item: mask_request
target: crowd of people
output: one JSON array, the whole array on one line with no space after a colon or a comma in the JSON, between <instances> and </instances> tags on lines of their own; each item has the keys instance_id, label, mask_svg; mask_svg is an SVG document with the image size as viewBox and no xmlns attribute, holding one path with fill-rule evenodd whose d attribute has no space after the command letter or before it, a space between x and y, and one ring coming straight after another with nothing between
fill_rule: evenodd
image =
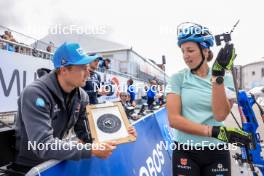
<instances>
[{"instance_id":1,"label":"crowd of people","mask_svg":"<svg viewBox=\"0 0 264 176\"><path fill-rule=\"evenodd\" d=\"M1 35L1 38L9 41L16 42L17 42L10 31L5 31L3 35Z\"/></svg>"},{"instance_id":2,"label":"crowd of people","mask_svg":"<svg viewBox=\"0 0 264 176\"><path fill-rule=\"evenodd\" d=\"M3 49L14 52L18 50L19 49L15 47L12 43L17 43L16 39L15 39L10 31L4 31L4 34L0 36L1 38L2 39L8 41L10 41L10 43L2 43L1 41L0 46L0 48Z\"/></svg>"},{"instance_id":3,"label":"crowd of people","mask_svg":"<svg viewBox=\"0 0 264 176\"><path fill-rule=\"evenodd\" d=\"M90 77L86 82L85 86L83 88L88 94L90 100L90 104L94 105L99 103L99 97L104 96L112 95L111 92L105 90L101 77L98 71L105 71L110 68L111 60L107 58L103 58L100 54L93 53L88 55L93 57L93 59L89 65L89 69ZM134 120L139 120L139 115L134 110L143 104L142 103L137 107L137 101L142 98L137 96L137 88L134 84L133 78L127 80L127 92L119 92L119 99L123 106L126 112L129 119ZM148 107L149 110L153 110L155 106L161 107L165 103L164 98L162 90L154 78L147 87L150 87L146 91L146 95L145 97L147 101Z\"/></svg>"},{"instance_id":4,"label":"crowd of people","mask_svg":"<svg viewBox=\"0 0 264 176\"><path fill-rule=\"evenodd\" d=\"M46 50L40 50L34 47L29 46L21 42L18 42L14 37L11 31L6 30L0 37L3 40L1 41L0 42L0 49L7 50L7 51L21 53L19 54L31 55L35 57L40 57L46 59L52 59L52 53L54 49L54 45L51 41L49 44L45 44L47 45Z\"/></svg>"},{"instance_id":5,"label":"crowd of people","mask_svg":"<svg viewBox=\"0 0 264 176\"><path fill-rule=\"evenodd\" d=\"M51 40L49 43L45 43L43 44L47 46L45 47L44 47L43 51L39 49L29 46L28 46L23 43L17 41L14 37L11 31L6 30L0 37L4 41L0 41L0 49L7 50L11 52L17 52L22 54L31 55L35 57L38 57L46 59L52 59L52 55L54 51L55 47L54 43ZM102 72L103 72L109 69L110 68L111 60L107 58L101 58L99 61L98 67L97 69Z\"/></svg>"}]
</instances>

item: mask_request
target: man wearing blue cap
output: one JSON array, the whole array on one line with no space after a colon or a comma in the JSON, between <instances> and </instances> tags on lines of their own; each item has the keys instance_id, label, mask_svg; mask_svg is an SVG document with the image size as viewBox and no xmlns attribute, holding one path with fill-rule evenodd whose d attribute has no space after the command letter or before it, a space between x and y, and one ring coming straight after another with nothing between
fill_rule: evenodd
<instances>
[{"instance_id":1,"label":"man wearing blue cap","mask_svg":"<svg viewBox=\"0 0 264 176\"><path fill-rule=\"evenodd\" d=\"M74 129L76 135L82 142L91 144L92 141L87 123L85 108L89 101L87 94L82 88L85 84L89 76L89 63L94 59L93 56L87 56L82 50L78 44L72 43L65 43L57 49L53 57L53 61L55 69L26 87L19 98L18 103L18 112L16 122L16 149L18 152L15 161L11 166L12 170L26 173L30 169L34 166L50 159L63 160L77 160L94 156L101 158L106 158L111 155L116 146L115 142L102 143L98 144L99 148L88 147L79 148L68 141L64 140L70 129ZM134 129L130 129L130 133L136 136ZM56 150L50 146L55 144ZM40 144L45 147L39 148Z\"/></svg>"}]
</instances>

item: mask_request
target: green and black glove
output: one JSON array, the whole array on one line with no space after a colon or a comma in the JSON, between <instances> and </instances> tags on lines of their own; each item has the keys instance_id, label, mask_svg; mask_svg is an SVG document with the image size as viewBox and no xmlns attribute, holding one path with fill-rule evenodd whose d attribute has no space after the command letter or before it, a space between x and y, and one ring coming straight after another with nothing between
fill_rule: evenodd
<instances>
[{"instance_id":1,"label":"green and black glove","mask_svg":"<svg viewBox=\"0 0 264 176\"><path fill-rule=\"evenodd\" d=\"M225 72L225 70L231 70L233 66L234 60L236 56L235 51L233 44L226 44L224 48L221 48L221 49L218 54L212 68L212 75L215 76L224 76Z\"/></svg>"},{"instance_id":2,"label":"green and black glove","mask_svg":"<svg viewBox=\"0 0 264 176\"><path fill-rule=\"evenodd\" d=\"M216 138L220 140L228 143L237 144L238 146L247 145L251 142L252 142L252 139L250 134L243 131L237 128L227 128L223 126L213 126L212 131L212 137Z\"/></svg>"}]
</instances>

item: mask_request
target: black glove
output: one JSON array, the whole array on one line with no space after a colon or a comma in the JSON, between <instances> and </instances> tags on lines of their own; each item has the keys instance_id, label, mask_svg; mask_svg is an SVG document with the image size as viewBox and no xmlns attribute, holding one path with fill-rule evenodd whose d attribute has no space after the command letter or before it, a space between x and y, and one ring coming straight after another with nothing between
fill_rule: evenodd
<instances>
[{"instance_id":1,"label":"black glove","mask_svg":"<svg viewBox=\"0 0 264 176\"><path fill-rule=\"evenodd\" d=\"M230 70L232 69L234 60L236 56L235 51L233 44L226 44L224 48L221 48L213 65L212 70L212 75L215 76L224 76L225 72L225 70Z\"/></svg>"},{"instance_id":2,"label":"black glove","mask_svg":"<svg viewBox=\"0 0 264 176\"><path fill-rule=\"evenodd\" d=\"M243 131L237 128L227 128L223 126L213 126L212 131L212 137L216 138L220 140L228 143L237 144L238 146L247 145L251 142L252 142L252 139L250 134Z\"/></svg>"}]
</instances>

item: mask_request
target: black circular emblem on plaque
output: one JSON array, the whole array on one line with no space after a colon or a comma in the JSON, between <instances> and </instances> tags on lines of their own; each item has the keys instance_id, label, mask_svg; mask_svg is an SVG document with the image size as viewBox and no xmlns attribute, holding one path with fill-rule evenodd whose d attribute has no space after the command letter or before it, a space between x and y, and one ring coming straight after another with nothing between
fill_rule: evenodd
<instances>
[{"instance_id":1,"label":"black circular emblem on plaque","mask_svg":"<svg viewBox=\"0 0 264 176\"><path fill-rule=\"evenodd\" d=\"M101 116L100 116L97 121L97 125L100 130L106 133L113 133L118 131L121 127L121 121L116 115L110 114L105 114Z\"/></svg>"}]
</instances>

